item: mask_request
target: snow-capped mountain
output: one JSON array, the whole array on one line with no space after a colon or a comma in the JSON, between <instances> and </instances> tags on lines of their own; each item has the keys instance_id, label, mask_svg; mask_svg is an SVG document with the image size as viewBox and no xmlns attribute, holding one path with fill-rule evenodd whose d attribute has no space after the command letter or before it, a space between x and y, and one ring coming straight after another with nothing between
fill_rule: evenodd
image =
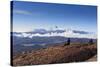
<instances>
[{"instance_id":1,"label":"snow-capped mountain","mask_svg":"<svg viewBox=\"0 0 100 67\"><path fill-rule=\"evenodd\" d=\"M60 29L54 30L38 29L35 29L35 30L28 32L15 32L11 33L14 35L12 36L23 37L27 37L31 38L35 36L44 37L57 36L67 37L76 38L89 38L96 39L97 37L97 35L95 33L83 31L73 30L69 29L65 30Z\"/></svg>"}]
</instances>

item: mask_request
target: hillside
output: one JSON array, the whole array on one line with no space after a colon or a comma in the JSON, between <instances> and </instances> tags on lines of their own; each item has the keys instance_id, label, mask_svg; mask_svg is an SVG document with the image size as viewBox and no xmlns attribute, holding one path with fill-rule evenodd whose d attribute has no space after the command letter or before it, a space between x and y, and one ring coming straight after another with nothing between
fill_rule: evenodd
<instances>
[{"instance_id":1,"label":"hillside","mask_svg":"<svg viewBox=\"0 0 100 67\"><path fill-rule=\"evenodd\" d=\"M13 57L13 58L12 62L14 66L25 65L34 65L43 64L47 64L62 63L77 62L85 61L91 58L97 54L97 48L96 44L92 44L94 45L76 45L62 46L57 46L45 48L35 51L34 50L30 52L24 52Z\"/></svg>"}]
</instances>

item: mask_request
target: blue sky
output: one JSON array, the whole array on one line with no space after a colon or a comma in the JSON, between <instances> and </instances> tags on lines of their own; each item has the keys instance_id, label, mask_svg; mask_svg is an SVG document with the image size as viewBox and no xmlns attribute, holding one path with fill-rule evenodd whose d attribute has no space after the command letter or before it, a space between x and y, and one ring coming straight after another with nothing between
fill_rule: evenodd
<instances>
[{"instance_id":1,"label":"blue sky","mask_svg":"<svg viewBox=\"0 0 100 67\"><path fill-rule=\"evenodd\" d=\"M84 31L93 32L97 33L97 7L95 6L91 6L73 5L57 4L44 3L28 2L18 1L14 1L13 4L13 31L20 32L31 31L35 29L41 29L39 28L49 29L53 28L54 30L55 26L58 26L58 28L67 29L79 30Z\"/></svg>"}]
</instances>

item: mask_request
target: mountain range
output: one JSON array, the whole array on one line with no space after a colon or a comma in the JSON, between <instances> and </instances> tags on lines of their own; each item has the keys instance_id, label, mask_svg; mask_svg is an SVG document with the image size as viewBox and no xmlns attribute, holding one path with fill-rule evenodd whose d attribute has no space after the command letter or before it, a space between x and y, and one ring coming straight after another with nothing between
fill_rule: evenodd
<instances>
[{"instance_id":1,"label":"mountain range","mask_svg":"<svg viewBox=\"0 0 100 67\"><path fill-rule=\"evenodd\" d=\"M13 50L14 54L17 53L25 51L38 50L36 49L46 48L50 46L62 45L63 44L66 42L67 42L68 38L70 38L72 44L73 43L85 43L89 42L90 39L93 39L94 42L96 42L96 34L89 32L84 31L70 30L63 30L59 29L55 30L38 29L33 30L35 31L25 32L11 32L11 40L12 38L11 43L13 46Z\"/></svg>"}]
</instances>

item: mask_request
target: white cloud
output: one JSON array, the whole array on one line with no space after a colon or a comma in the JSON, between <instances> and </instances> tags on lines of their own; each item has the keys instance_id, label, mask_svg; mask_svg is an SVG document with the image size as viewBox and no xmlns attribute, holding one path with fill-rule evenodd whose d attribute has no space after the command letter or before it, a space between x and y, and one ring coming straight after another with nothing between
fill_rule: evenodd
<instances>
[{"instance_id":1,"label":"white cloud","mask_svg":"<svg viewBox=\"0 0 100 67\"><path fill-rule=\"evenodd\" d=\"M23 10L13 10L13 13L20 14L29 15L33 14L31 12Z\"/></svg>"},{"instance_id":2,"label":"white cloud","mask_svg":"<svg viewBox=\"0 0 100 67\"><path fill-rule=\"evenodd\" d=\"M38 33L33 33L32 35L31 33L24 33L23 31L20 35L17 35L17 36L19 36L19 37L28 37L31 38L35 36L39 36L39 37L50 37L50 36L63 36L63 37L71 37L71 38L92 38L92 39L97 39L97 34L94 33L88 32L87 33L80 33L80 32L79 33L75 33L74 30L67 30L61 33L57 33L57 32L51 32L51 33L47 32L45 34L40 34L39 32ZM84 32L86 32L84 31ZM41 31L41 30L40 30ZM15 35L16 36L16 35ZM21 36L20 36L21 35Z\"/></svg>"},{"instance_id":3,"label":"white cloud","mask_svg":"<svg viewBox=\"0 0 100 67\"><path fill-rule=\"evenodd\" d=\"M67 31L66 32L60 33L53 33L49 34L49 33L42 34L36 33L37 34L24 33L18 35L18 34L14 36L24 37L28 37L31 38L35 36L44 37L57 36L69 37L76 38L88 38L97 39L97 35L95 34L82 34L71 32L73 33L71 33Z\"/></svg>"}]
</instances>

